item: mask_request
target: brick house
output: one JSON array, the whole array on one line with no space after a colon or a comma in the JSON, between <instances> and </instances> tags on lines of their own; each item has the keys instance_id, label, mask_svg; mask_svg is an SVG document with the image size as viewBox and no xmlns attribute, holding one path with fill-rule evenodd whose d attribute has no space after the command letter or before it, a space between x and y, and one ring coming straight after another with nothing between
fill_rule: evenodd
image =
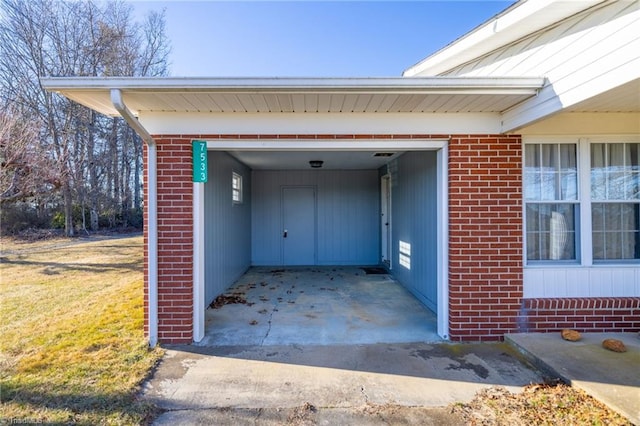
<instances>
[{"instance_id":1,"label":"brick house","mask_svg":"<svg viewBox=\"0 0 640 426\"><path fill-rule=\"evenodd\" d=\"M122 115L146 141L145 160L145 262L146 331L151 342L187 343L203 339L205 307L251 265L383 265L437 316L440 336L457 341L499 340L508 332L534 331L547 332L569 327L584 331L638 331L640 327L640 33L640 9L638 1L519 1L519 2L395 78L44 78L43 86L107 115ZM308 233L296 243L281 238L286 210L306 211L310 221L297 224ZM194 182L194 148L205 146L208 165L207 183ZM311 168L309 161L322 161L322 168Z\"/></svg>"}]
</instances>

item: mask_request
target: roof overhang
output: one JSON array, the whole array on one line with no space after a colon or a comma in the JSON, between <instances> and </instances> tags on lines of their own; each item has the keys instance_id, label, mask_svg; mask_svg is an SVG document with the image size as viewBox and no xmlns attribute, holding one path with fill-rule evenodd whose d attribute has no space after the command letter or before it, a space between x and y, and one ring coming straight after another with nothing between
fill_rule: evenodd
<instances>
[{"instance_id":1,"label":"roof overhang","mask_svg":"<svg viewBox=\"0 0 640 426\"><path fill-rule=\"evenodd\" d=\"M44 88L62 95L103 114L114 116L119 114L111 102L110 93L113 88L119 90L126 105L136 115L147 112L267 113L396 113L503 112L536 95L544 84L544 77L489 77L473 78L463 77L397 78L161 78L49 77L40 79Z\"/></svg>"}]
</instances>

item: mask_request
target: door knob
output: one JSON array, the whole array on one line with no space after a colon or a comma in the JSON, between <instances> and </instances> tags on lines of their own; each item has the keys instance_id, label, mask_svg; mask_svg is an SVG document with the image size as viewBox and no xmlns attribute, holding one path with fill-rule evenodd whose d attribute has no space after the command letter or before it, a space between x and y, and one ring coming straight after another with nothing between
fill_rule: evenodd
<instances>
[{"instance_id":1,"label":"door knob","mask_svg":"<svg viewBox=\"0 0 640 426\"><path fill-rule=\"evenodd\" d=\"M289 232L285 229L283 234L283 238L287 238L287 233Z\"/></svg>"}]
</instances>

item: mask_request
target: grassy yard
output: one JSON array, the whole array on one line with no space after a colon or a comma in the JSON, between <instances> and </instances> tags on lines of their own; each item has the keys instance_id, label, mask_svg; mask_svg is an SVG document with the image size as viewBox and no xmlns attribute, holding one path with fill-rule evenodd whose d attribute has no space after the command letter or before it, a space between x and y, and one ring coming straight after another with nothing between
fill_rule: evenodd
<instances>
[{"instance_id":1,"label":"grassy yard","mask_svg":"<svg viewBox=\"0 0 640 426\"><path fill-rule=\"evenodd\" d=\"M161 355L161 349L149 350L143 338L143 255L142 236L86 242L78 240L59 239L33 243L23 243L3 238L0 259L0 375L0 423L34 422L88 424L140 424L152 417L154 408L135 399L139 386Z\"/></svg>"}]
</instances>

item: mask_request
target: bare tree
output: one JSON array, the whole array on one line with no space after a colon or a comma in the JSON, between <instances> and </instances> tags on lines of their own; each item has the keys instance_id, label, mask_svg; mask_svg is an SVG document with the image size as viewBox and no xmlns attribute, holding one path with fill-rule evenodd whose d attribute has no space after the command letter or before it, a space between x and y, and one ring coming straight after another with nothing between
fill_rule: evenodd
<instances>
[{"instance_id":1,"label":"bare tree","mask_svg":"<svg viewBox=\"0 0 640 426\"><path fill-rule=\"evenodd\" d=\"M63 201L66 234L74 234L73 211L74 203L82 206L83 229L86 225L84 208L88 206L90 229L98 229L98 216L108 211L114 222L117 216L126 216L126 211L131 209L140 207L140 194L142 146L140 140L121 119L103 117L60 96L43 90L39 78L46 76L111 76L166 75L169 48L165 33L164 13L151 12L143 24L132 22L132 5L121 1L98 3L88 0L0 0L0 98L3 104L15 105L17 113L27 115L38 128L40 148L49 153L55 164L58 185L51 190L59 191Z\"/></svg>"},{"instance_id":2,"label":"bare tree","mask_svg":"<svg viewBox=\"0 0 640 426\"><path fill-rule=\"evenodd\" d=\"M0 110L0 203L4 204L19 201L49 193L59 185L58 174L55 169L54 163L39 141L40 136L38 127L34 121L25 120L23 115L18 113L14 108L8 106Z\"/></svg>"}]
</instances>

